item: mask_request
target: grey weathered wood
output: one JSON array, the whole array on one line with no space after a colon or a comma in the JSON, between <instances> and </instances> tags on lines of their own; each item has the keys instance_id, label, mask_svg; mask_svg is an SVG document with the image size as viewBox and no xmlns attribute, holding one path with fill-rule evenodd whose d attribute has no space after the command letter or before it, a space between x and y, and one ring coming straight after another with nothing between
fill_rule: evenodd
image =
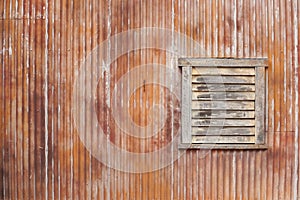
<instances>
[{"instance_id":1,"label":"grey weathered wood","mask_svg":"<svg viewBox=\"0 0 300 200\"><path fill-rule=\"evenodd\" d=\"M255 126L255 120L253 119L192 119L192 126L200 126L198 127L207 126L228 126L233 127L237 126L242 127L240 126L244 127Z\"/></svg>"},{"instance_id":2,"label":"grey weathered wood","mask_svg":"<svg viewBox=\"0 0 300 200\"><path fill-rule=\"evenodd\" d=\"M215 127L192 127L192 135L241 135L255 135L255 128L253 127L223 127L219 128Z\"/></svg>"},{"instance_id":3,"label":"grey weathered wood","mask_svg":"<svg viewBox=\"0 0 300 200\"><path fill-rule=\"evenodd\" d=\"M187 138L185 142L187 144L192 142L192 146L199 145L204 145L198 143L205 143L209 146L216 143L221 144L223 148L233 144L238 148L249 148L249 143L252 148L262 148L265 143L264 123L265 107L265 66L267 66L267 59L229 59L189 58L187 59L183 58L178 61L183 70L189 68L189 77L192 84L189 92L190 96L189 102L191 103L189 115L190 125L189 135L183 136L183 142L185 137ZM183 93L187 93L187 86L182 88ZM187 125L183 125L184 129L188 129ZM188 117L185 117L186 122Z\"/></svg>"},{"instance_id":4,"label":"grey weathered wood","mask_svg":"<svg viewBox=\"0 0 300 200\"><path fill-rule=\"evenodd\" d=\"M265 112L265 68L256 67L256 89L255 108L256 115L255 117L256 137L256 143L259 144L264 144L265 142L265 132L264 128Z\"/></svg>"},{"instance_id":5,"label":"grey weathered wood","mask_svg":"<svg viewBox=\"0 0 300 200\"><path fill-rule=\"evenodd\" d=\"M207 119L214 118L254 118L255 116L255 111L243 111L237 110L239 111L225 110L220 111L218 110L203 110L197 111L193 110L192 113L192 118L197 119L203 118L201 119L209 118Z\"/></svg>"},{"instance_id":6,"label":"grey weathered wood","mask_svg":"<svg viewBox=\"0 0 300 200\"><path fill-rule=\"evenodd\" d=\"M253 66L252 68L248 67L234 67L236 68L228 67L193 67L192 70L192 75L255 75L255 69Z\"/></svg>"},{"instance_id":7,"label":"grey weathered wood","mask_svg":"<svg viewBox=\"0 0 300 200\"><path fill-rule=\"evenodd\" d=\"M181 125L182 139L182 143L191 143L191 96L191 91L192 93L191 86L191 67L183 67L182 70L182 94L181 113Z\"/></svg>"},{"instance_id":8,"label":"grey weathered wood","mask_svg":"<svg viewBox=\"0 0 300 200\"><path fill-rule=\"evenodd\" d=\"M225 110L254 110L254 101L192 101L192 109L195 110L206 110L210 109L221 110L227 109Z\"/></svg>"},{"instance_id":9,"label":"grey weathered wood","mask_svg":"<svg viewBox=\"0 0 300 200\"><path fill-rule=\"evenodd\" d=\"M178 61L178 65L181 66L197 66L216 67L222 66L231 67L251 67L255 66L256 67L263 66L267 66L268 63L266 58L252 58L246 59L228 58L230 59L224 58L179 58Z\"/></svg>"},{"instance_id":10,"label":"grey weathered wood","mask_svg":"<svg viewBox=\"0 0 300 200\"><path fill-rule=\"evenodd\" d=\"M245 85L237 84L239 85L229 84L221 84L215 83L217 84L210 83L212 84L199 83L201 84L194 83L192 86L192 91L206 91L219 92L217 91L225 92L223 91L230 92L248 92L255 91L255 85Z\"/></svg>"},{"instance_id":11,"label":"grey weathered wood","mask_svg":"<svg viewBox=\"0 0 300 200\"><path fill-rule=\"evenodd\" d=\"M193 92L192 95L192 100L255 100L255 92Z\"/></svg>"},{"instance_id":12,"label":"grey weathered wood","mask_svg":"<svg viewBox=\"0 0 300 200\"><path fill-rule=\"evenodd\" d=\"M183 150L190 149L206 149L210 150L213 149L230 150L267 150L268 148L268 146L264 144L265 145L249 144L211 144L191 144L187 145L183 144L179 144L181 145L178 145L178 148Z\"/></svg>"},{"instance_id":13,"label":"grey weathered wood","mask_svg":"<svg viewBox=\"0 0 300 200\"><path fill-rule=\"evenodd\" d=\"M265 122L264 120L265 124L264 126L265 128L265 135L267 131L268 132L269 125L268 122L269 120L268 119L269 115L268 114L269 112L268 107L269 109L268 105L269 101L267 100L268 96L268 81L266 80L269 80L268 75L268 71L266 67L265 70L265 81L266 79L265 84ZM267 136L265 139L265 143L267 143Z\"/></svg>"},{"instance_id":14,"label":"grey weathered wood","mask_svg":"<svg viewBox=\"0 0 300 200\"><path fill-rule=\"evenodd\" d=\"M217 143L226 143L230 144L235 143L255 143L255 136L193 136L192 141L192 143L208 143L212 144Z\"/></svg>"},{"instance_id":15,"label":"grey weathered wood","mask_svg":"<svg viewBox=\"0 0 300 200\"><path fill-rule=\"evenodd\" d=\"M226 84L230 83L241 84L254 84L255 82L255 76L225 76L223 75L217 76L193 75L192 78L192 83L221 83Z\"/></svg>"}]
</instances>

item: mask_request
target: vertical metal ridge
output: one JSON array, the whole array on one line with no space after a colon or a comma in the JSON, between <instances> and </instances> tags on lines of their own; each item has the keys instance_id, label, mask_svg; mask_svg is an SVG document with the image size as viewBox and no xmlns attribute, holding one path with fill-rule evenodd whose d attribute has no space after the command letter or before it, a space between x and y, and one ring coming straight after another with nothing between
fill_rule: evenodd
<instances>
[{"instance_id":1,"label":"vertical metal ridge","mask_svg":"<svg viewBox=\"0 0 300 200\"><path fill-rule=\"evenodd\" d=\"M45 12L45 47L44 51L45 57L45 62L44 77L45 79L43 89L44 89L45 103L44 107L45 111L45 122L44 120L45 126L44 124L45 128L45 199L48 199L48 24L48 3L46 0L45 4L45 8L44 6Z\"/></svg>"},{"instance_id":2,"label":"vertical metal ridge","mask_svg":"<svg viewBox=\"0 0 300 200\"><path fill-rule=\"evenodd\" d=\"M299 1L262 0L252 1L231 0L195 1L173 0L169 2L149 1L132 2L121 0L98 1L94 0L78 1L63 0L53 1L25 0L9 1L0 1L0 71L0 139L0 198L48 199L81 198L110 199L235 199L297 199L299 195L299 73ZM145 174L136 174L124 173L110 168L93 158L84 146L79 138L72 120L73 115L85 115L85 112L72 113L71 89L76 69L80 67L80 63L94 48L113 35L130 29L142 27L158 27L170 29L173 35L177 32L192 38L204 48L197 57L268 57L269 66L267 70L268 94L267 98L266 139L269 147L267 151L252 150L254 151L190 150L178 160L166 168ZM110 102L110 95L114 85L122 75L138 65L153 62L167 64L171 62L166 53L159 50L140 50L121 57L109 67L110 73L106 74L106 90L100 100L112 105L118 101ZM135 121L141 124L146 123L149 112L144 100L148 98L150 103L161 102L167 108L167 90L157 86L147 86L145 93L138 91L131 97L136 106L130 104L129 109ZM136 140L129 137L123 137L122 133L115 124L108 109L98 111L106 117L106 129L111 137L118 131L113 141L123 149L137 151L157 150L162 147L162 143L142 143L134 146ZM126 48L126 43L116 47L111 46L102 54L109 57L116 48ZM172 119L170 135L176 130L174 109L170 114ZM149 73L149 78L158 76L161 80L166 69L161 69L157 74ZM87 133L98 119L93 120L85 126ZM193 46L188 46L188 55L195 56L195 50ZM111 160L111 163L130 163L122 160ZM156 44L161 42L149 37L149 42ZM138 74L130 82L135 83L140 78ZM163 130L155 139L165 136ZM160 121L164 112L170 111L164 110L158 117ZM90 78L92 74L86 74L86 79ZM113 152L106 151L107 157ZM172 46L176 45L173 37ZM171 97L174 105L175 97Z\"/></svg>"},{"instance_id":3,"label":"vertical metal ridge","mask_svg":"<svg viewBox=\"0 0 300 200\"><path fill-rule=\"evenodd\" d=\"M1 83L0 90L0 96L1 94L0 101L0 132L1 132L0 136L1 140L0 147L0 174L0 182L1 180L0 187L0 196L1 198L5 198L5 185L6 187L5 180L5 168L4 164L5 152L5 139L4 135L5 131L5 117L4 113L5 107L5 100L4 102L5 96L5 67L4 62L5 64L4 58L4 54L3 49L5 49L4 46L4 29L3 22L0 22L2 26L1 25L0 31L1 29L0 36L0 49L2 48L0 56L1 69L0 85ZM4 13L4 1L0 3L0 11Z\"/></svg>"},{"instance_id":4,"label":"vertical metal ridge","mask_svg":"<svg viewBox=\"0 0 300 200\"><path fill-rule=\"evenodd\" d=\"M299 1L292 1L293 25L294 38L293 36L294 43L293 50L294 57L295 77L294 75L295 83L295 87L294 85L295 93L295 125L294 150L295 154L294 155L294 162L293 177L292 188L293 188L292 192L292 196L294 200L298 199L299 197L300 186L299 181L299 128L299 68L298 64L299 60L299 51L298 53L299 45L299 10L300 12L299 5Z\"/></svg>"}]
</instances>

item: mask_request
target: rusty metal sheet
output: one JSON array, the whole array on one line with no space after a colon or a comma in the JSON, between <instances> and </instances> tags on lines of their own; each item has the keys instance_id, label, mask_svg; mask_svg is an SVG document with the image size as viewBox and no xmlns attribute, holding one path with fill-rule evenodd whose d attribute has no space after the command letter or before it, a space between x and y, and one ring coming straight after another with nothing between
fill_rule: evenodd
<instances>
[{"instance_id":1,"label":"rusty metal sheet","mask_svg":"<svg viewBox=\"0 0 300 200\"><path fill-rule=\"evenodd\" d=\"M299 50L300 0L277 0L230 0L226 1L212 0L191 1L175 0L165 1L83 0L1 0L0 5L0 194L0 199L157 199L299 199L299 173ZM195 149L186 151L176 160L175 150L165 151L158 156L155 152L161 152L174 142L180 128L180 71L174 63L178 57L198 57L269 58L266 80L268 87L266 102L266 132L267 150L225 150ZM73 97L79 94L82 107L74 107ZM78 84L79 88L74 86L81 71L86 72ZM107 144L114 144L114 148L109 149ZM123 156L116 157L120 149ZM92 89L96 91L91 94L87 93ZM251 87L244 90L252 91Z\"/></svg>"}]
</instances>

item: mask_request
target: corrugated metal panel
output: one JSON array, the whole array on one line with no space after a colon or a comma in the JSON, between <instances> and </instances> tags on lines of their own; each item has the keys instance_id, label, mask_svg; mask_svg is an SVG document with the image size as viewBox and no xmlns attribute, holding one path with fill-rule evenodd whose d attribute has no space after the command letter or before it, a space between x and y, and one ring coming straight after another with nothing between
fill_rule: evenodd
<instances>
[{"instance_id":1,"label":"corrugated metal panel","mask_svg":"<svg viewBox=\"0 0 300 200\"><path fill-rule=\"evenodd\" d=\"M299 1L280 0L249 0L157 1L87 0L83 1L59 0L48 1L42 0L2 0L0 4L0 59L1 63L0 94L0 137L1 160L0 169L0 199L48 199L67 198L132 199L297 199L299 194L299 121L298 76L299 54ZM267 138L268 150L223 151L219 150L189 150L172 164L159 170L147 173L126 173L107 167L92 156L80 140L74 121L74 109L72 105L72 89L81 61L96 47L115 34L139 27L160 27L189 36L200 44L203 50L196 49L188 42L184 43L190 56L220 57L267 57L269 61L268 74L268 87ZM98 100L100 124L113 142L123 149L133 152L148 152L160 149L170 141L170 133L174 133L179 127L178 101L170 91L157 85L144 85L130 97L129 111L134 122L143 126L149 123L148 115L162 120L164 114L168 115L165 127L154 137L146 141L141 141L125 134L118 127L104 102L110 100L114 86L118 80L136 66L149 63L158 63L170 65L171 59L167 52L157 49L144 49L130 52L118 58L109 68L104 77L111 77L105 88L99 88ZM161 102L167 109L157 116L149 109L149 105ZM108 46L107 52L102 55L110 57L116 48L125 48L130 41L124 40L124 46ZM149 79L159 76L164 80L165 68L159 73L150 70ZM146 42L158 45L164 41L147 38ZM128 165L127 160L120 160L120 164ZM138 80L138 75L134 75L133 82ZM108 79L102 79L99 84L104 83Z\"/></svg>"}]
</instances>

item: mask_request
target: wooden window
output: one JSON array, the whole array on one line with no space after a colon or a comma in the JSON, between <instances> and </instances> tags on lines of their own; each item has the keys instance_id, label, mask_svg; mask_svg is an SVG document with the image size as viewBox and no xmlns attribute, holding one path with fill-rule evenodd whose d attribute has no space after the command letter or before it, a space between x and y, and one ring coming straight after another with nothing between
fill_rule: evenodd
<instances>
[{"instance_id":1,"label":"wooden window","mask_svg":"<svg viewBox=\"0 0 300 200\"><path fill-rule=\"evenodd\" d=\"M178 58L178 65L182 70L182 92L181 129L182 139L180 147L185 148L209 148L232 149L245 149L266 148L265 125L266 81L265 69L267 66L267 60L263 58L257 59L247 59L201 58Z\"/></svg>"}]
</instances>

